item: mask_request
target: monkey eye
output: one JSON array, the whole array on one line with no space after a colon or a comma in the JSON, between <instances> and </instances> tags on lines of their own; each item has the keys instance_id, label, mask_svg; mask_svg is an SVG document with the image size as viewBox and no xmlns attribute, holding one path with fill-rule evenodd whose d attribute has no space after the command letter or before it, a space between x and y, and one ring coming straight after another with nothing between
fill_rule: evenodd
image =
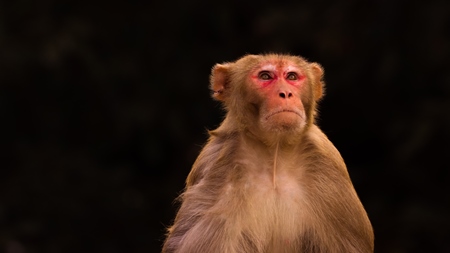
<instances>
[{"instance_id":1,"label":"monkey eye","mask_svg":"<svg viewBox=\"0 0 450 253\"><path fill-rule=\"evenodd\" d=\"M258 74L258 78L262 80L271 80L272 78L272 77L268 71L262 71Z\"/></svg>"},{"instance_id":2,"label":"monkey eye","mask_svg":"<svg viewBox=\"0 0 450 253\"><path fill-rule=\"evenodd\" d=\"M298 76L297 74L293 72L288 72L290 73L287 73L286 79L289 80L298 80Z\"/></svg>"}]
</instances>

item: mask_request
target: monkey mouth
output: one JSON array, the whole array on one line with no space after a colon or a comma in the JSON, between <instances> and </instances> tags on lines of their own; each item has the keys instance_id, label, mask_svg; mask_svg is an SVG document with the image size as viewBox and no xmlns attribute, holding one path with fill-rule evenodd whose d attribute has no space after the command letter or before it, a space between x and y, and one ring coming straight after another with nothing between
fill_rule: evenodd
<instances>
[{"instance_id":1,"label":"monkey mouth","mask_svg":"<svg viewBox=\"0 0 450 253\"><path fill-rule=\"evenodd\" d=\"M299 115L297 116L302 117L302 115L298 112L294 110L286 109L281 109L283 110L279 110L274 112L270 114L266 117L266 120L275 115L280 113L287 112L293 113Z\"/></svg>"}]
</instances>

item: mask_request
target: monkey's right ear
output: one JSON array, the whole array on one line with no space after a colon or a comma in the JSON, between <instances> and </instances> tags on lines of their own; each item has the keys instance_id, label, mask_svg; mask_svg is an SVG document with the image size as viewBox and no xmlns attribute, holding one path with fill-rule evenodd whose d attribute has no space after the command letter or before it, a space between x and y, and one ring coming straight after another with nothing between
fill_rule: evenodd
<instances>
[{"instance_id":1,"label":"monkey's right ear","mask_svg":"<svg viewBox=\"0 0 450 253\"><path fill-rule=\"evenodd\" d=\"M230 64L217 64L213 67L210 79L210 88L212 92L212 97L217 100L219 101L223 101L225 100L228 86L229 78L229 72Z\"/></svg>"}]
</instances>

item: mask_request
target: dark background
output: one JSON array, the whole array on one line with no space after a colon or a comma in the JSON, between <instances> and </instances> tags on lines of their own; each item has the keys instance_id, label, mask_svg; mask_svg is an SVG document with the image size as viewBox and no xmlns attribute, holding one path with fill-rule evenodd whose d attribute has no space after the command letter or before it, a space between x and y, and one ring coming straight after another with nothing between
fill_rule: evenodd
<instances>
[{"instance_id":1,"label":"dark background","mask_svg":"<svg viewBox=\"0 0 450 253\"><path fill-rule=\"evenodd\" d=\"M206 130L217 127L223 116L220 105L210 98L208 87L210 69L215 63L234 60L247 53L279 52L301 55L324 66L328 93L321 103L319 125L342 153L357 191L373 223L376 239L376 253L427 252L450 252L449 142L450 138L450 1L339 1L272 2L268 1L122 1L99 2L22 0L1 2L0 8L0 123L2 148L0 170L0 252L12 253L57 252L159 252L164 238L164 228L172 222L177 206L173 201L184 187L184 180L207 137Z\"/></svg>"}]
</instances>

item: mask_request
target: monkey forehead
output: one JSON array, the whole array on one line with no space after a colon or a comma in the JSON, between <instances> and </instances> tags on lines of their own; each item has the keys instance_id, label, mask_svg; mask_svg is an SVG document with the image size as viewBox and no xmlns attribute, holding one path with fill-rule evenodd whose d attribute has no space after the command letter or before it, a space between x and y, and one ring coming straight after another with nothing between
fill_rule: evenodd
<instances>
[{"instance_id":1,"label":"monkey forehead","mask_svg":"<svg viewBox=\"0 0 450 253\"><path fill-rule=\"evenodd\" d=\"M265 54L257 55L249 54L242 57L235 62L237 68L239 65L239 68L248 67L255 68L253 67L258 66L266 62L270 62L276 65L281 64L288 62L290 62L300 67L302 67L308 64L308 62L303 58L304 57L285 54Z\"/></svg>"},{"instance_id":2,"label":"monkey forehead","mask_svg":"<svg viewBox=\"0 0 450 253\"><path fill-rule=\"evenodd\" d=\"M262 69L270 71L276 71L278 67L275 64L271 63L264 63L259 65L254 69L257 70Z\"/></svg>"},{"instance_id":3,"label":"monkey forehead","mask_svg":"<svg viewBox=\"0 0 450 253\"><path fill-rule=\"evenodd\" d=\"M257 71L262 70L274 72L301 72L301 66L294 62L290 61L283 60L283 61L273 61L268 61L262 62L256 66L253 70L253 71Z\"/></svg>"}]
</instances>

